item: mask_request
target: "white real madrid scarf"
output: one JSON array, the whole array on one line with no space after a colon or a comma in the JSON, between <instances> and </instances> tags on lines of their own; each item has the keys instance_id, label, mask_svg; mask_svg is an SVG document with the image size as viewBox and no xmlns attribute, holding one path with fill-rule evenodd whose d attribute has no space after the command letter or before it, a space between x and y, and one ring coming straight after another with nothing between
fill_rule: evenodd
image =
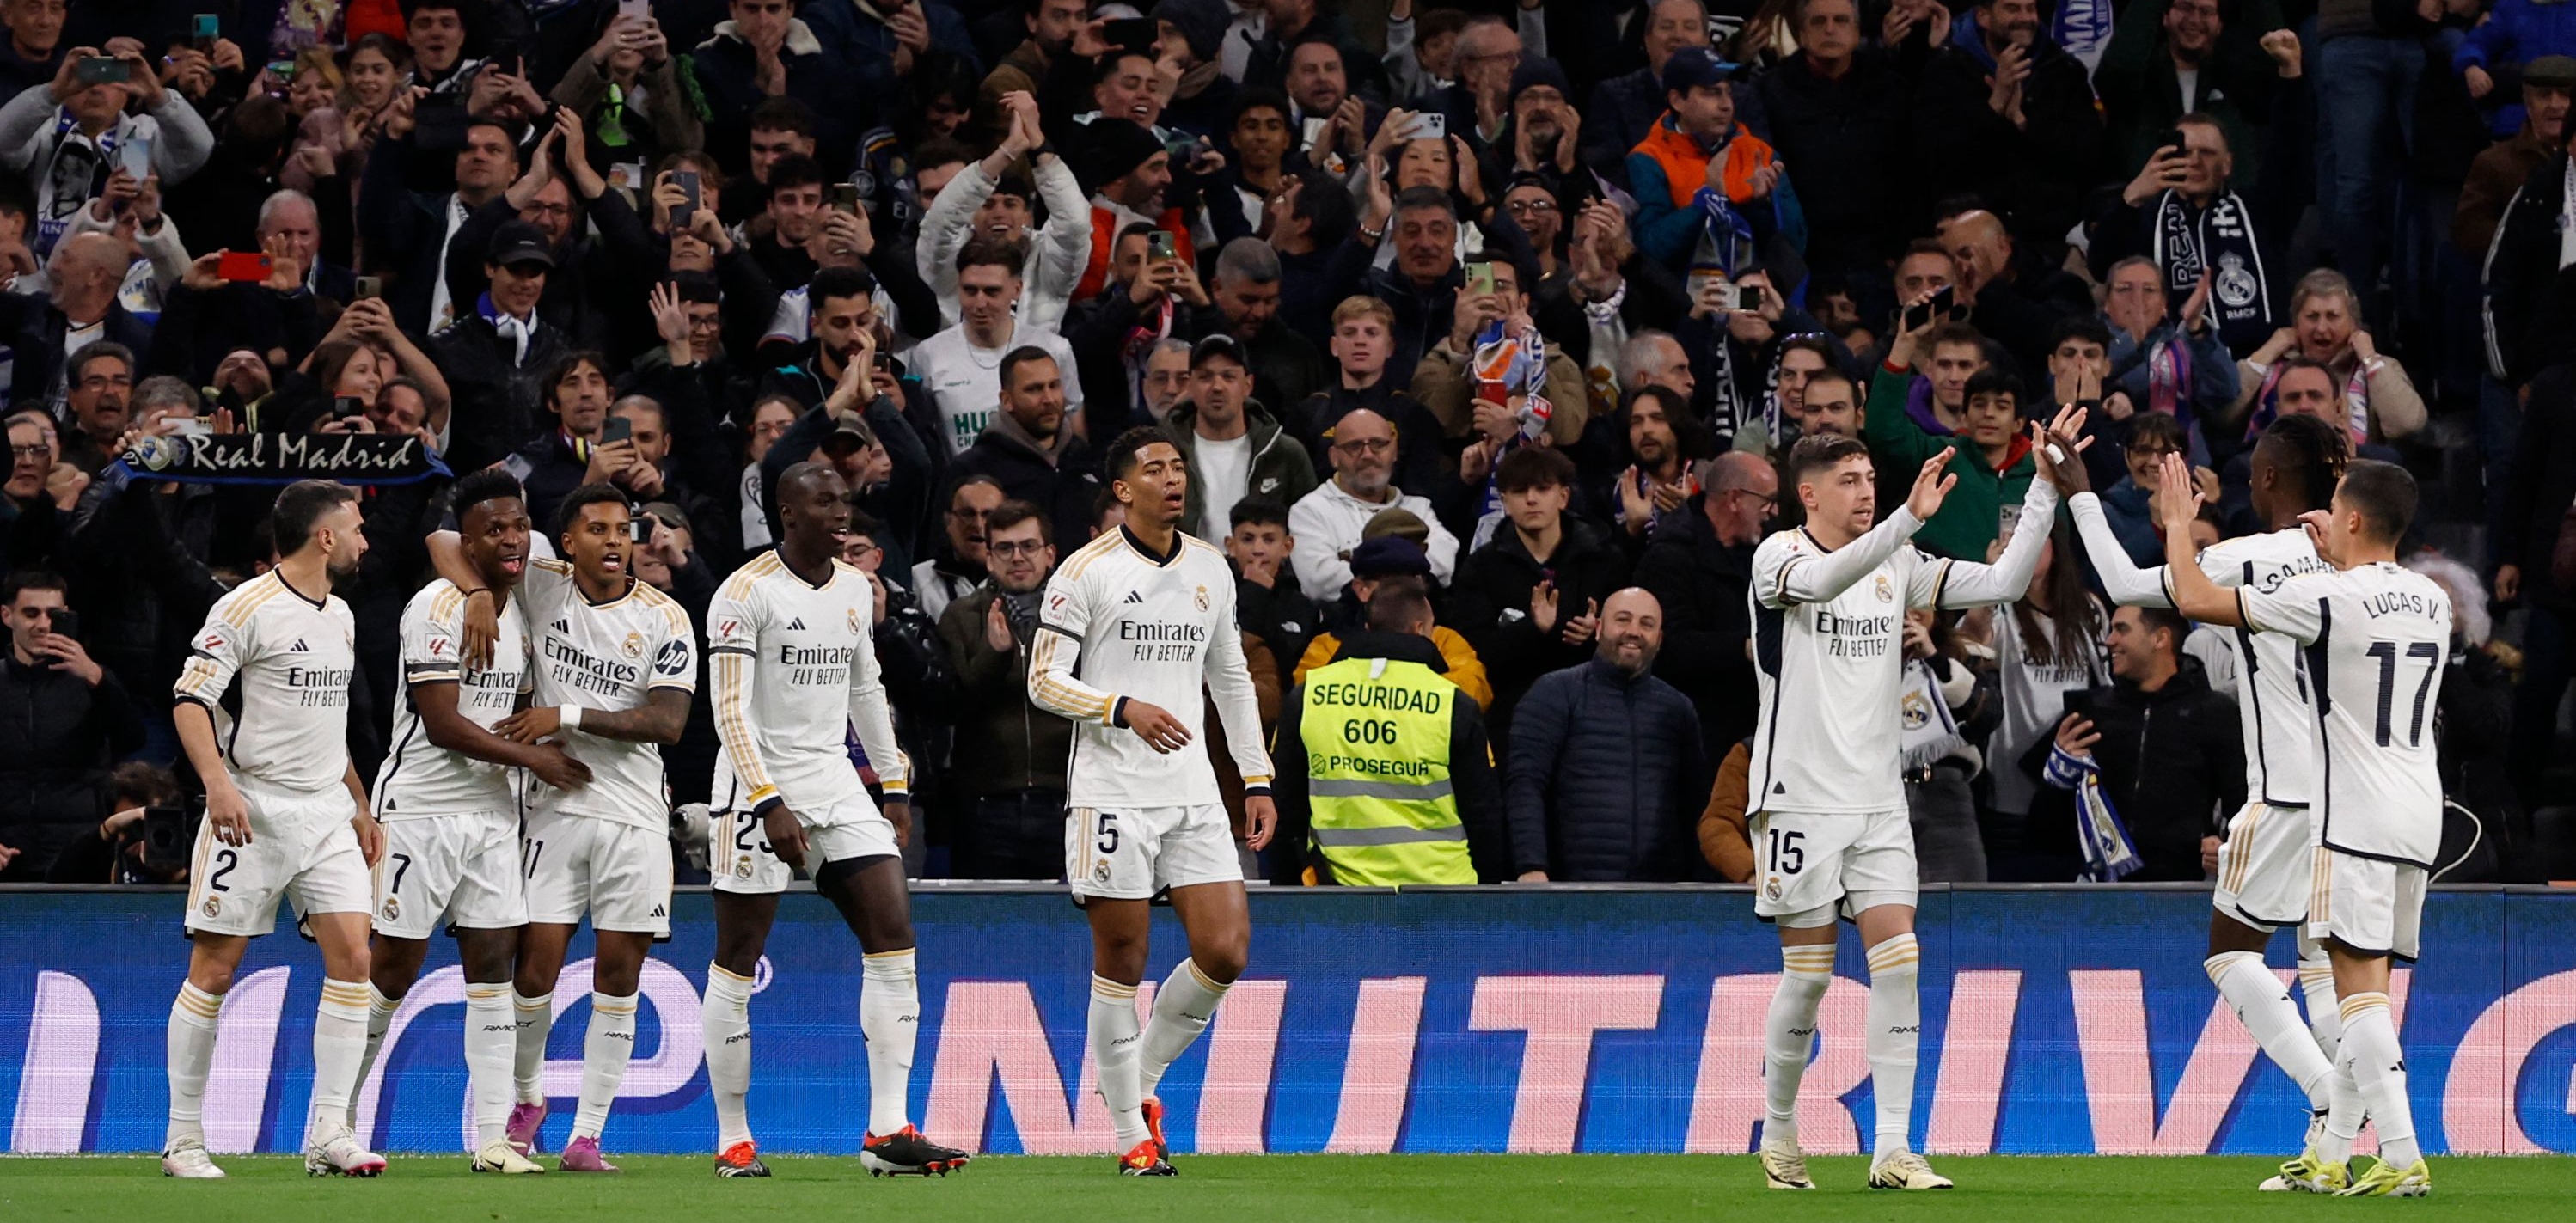
<instances>
[{"instance_id":1,"label":"white real madrid scarf","mask_svg":"<svg viewBox=\"0 0 2576 1223\"><path fill-rule=\"evenodd\" d=\"M2153 226L2153 259L2163 271L2170 303L2176 309L2192 294L2206 271L2212 279L2210 306L2213 322L2223 330L2272 325L2268 280L2249 215L2239 195L2223 192L2207 209L2195 210L2178 190L2168 189L2158 198Z\"/></svg>"}]
</instances>

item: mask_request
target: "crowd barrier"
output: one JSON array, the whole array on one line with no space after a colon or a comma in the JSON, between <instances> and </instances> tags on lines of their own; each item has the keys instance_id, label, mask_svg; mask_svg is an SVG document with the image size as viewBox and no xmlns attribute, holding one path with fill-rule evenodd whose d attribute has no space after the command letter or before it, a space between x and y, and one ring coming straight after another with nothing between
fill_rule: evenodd
<instances>
[{"instance_id":1,"label":"crowd barrier","mask_svg":"<svg viewBox=\"0 0 2576 1223\"><path fill-rule=\"evenodd\" d=\"M1778 970L1777 943L1740 888L1558 888L1254 891L1252 962L1206 1037L1164 1080L1176 1150L1203 1152L1744 1152L1761 1116L1762 1021ZM1929 889L1921 907L1923 1034L1913 1138L1930 1153L2279 1153L2298 1147L2304 1103L2217 1000L2202 970L2207 894L2191 888L1995 888ZM926 1133L986 1153L1091 1153L1112 1145L1083 1051L1090 941L1060 888L926 888L916 895L923 1014L910 1098ZM176 893L0 889L0 1087L13 1152L149 1151L163 1138L165 1018L186 962ZM2439 890L2426 905L2422 964L2398 970L2393 988L2421 1138L2430 1153L2576 1152L2576 893L2486 888ZM752 1126L773 1152L855 1152L868 1119L856 945L826 902L799 892L783 904L753 1002ZM226 1002L204 1116L216 1152L297 1150L310 1086L310 1028L321 977L317 954L284 930L255 944ZM638 1045L606 1137L610 1151L705 1153L715 1138L697 1007L714 933L707 896L676 896L674 935L647 967ZM465 1146L461 985L450 945L440 939L359 1100L363 1132L384 1150L453 1151ZM1810 1153L1859 1152L1873 1107L1861 1040L1867 977L1855 933L1846 927L1799 1116ZM560 1148L578 1089L590 962L570 965L557 989L544 1149ZM1167 911L1158 915L1149 985L1176 964L1184 944ZM2270 958L2287 980L2292 954L2284 934Z\"/></svg>"}]
</instances>

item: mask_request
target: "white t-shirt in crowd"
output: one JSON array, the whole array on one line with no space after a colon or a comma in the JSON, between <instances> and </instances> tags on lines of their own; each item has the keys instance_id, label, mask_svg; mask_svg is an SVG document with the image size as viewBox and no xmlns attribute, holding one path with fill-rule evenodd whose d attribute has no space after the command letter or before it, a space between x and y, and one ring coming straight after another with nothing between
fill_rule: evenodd
<instances>
[{"instance_id":1,"label":"white t-shirt in crowd","mask_svg":"<svg viewBox=\"0 0 2576 1223\"><path fill-rule=\"evenodd\" d=\"M1204 486L1202 519L1197 533L1207 540L1221 540L1231 532L1230 511L1245 495L1249 487L1250 437L1248 433L1227 441L1216 441L1201 437L1193 439L1197 462L1192 473Z\"/></svg>"},{"instance_id":2,"label":"white t-shirt in crowd","mask_svg":"<svg viewBox=\"0 0 2576 1223\"><path fill-rule=\"evenodd\" d=\"M1071 348L1058 334L1015 326L1011 337L996 348L973 346L962 324L942 330L915 347L908 356L909 371L921 379L939 413L941 440L951 457L968 449L999 410L999 367L1004 356L1023 344L1040 346L1053 354L1063 378L1068 414L1082 406L1082 393Z\"/></svg>"}]
</instances>

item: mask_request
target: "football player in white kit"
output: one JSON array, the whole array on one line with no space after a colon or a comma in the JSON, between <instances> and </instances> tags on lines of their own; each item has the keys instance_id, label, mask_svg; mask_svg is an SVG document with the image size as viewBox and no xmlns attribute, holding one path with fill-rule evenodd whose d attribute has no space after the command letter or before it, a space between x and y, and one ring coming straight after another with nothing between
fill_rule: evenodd
<instances>
[{"instance_id":1,"label":"football player in white kit","mask_svg":"<svg viewBox=\"0 0 2576 1223\"><path fill-rule=\"evenodd\" d=\"M1942 471L1951 461L1978 462L1948 449L1922 465L1907 501L1881 522L1875 518L1875 474L1867 449L1856 439L1820 434L1801 439L1788 454L1788 473L1807 515L1805 527L1773 534L1755 550L1751 595L1760 711L1748 780L1748 827L1757 858L1755 913L1780 927L1784 972L1766 1021L1767 1112L1760 1154L1770 1188L1813 1189L1796 1136L1795 1105L1823 995L1832 980L1837 916L1856 921L1871 969L1865 1045L1877 1107L1871 1188L1940 1189L1952 1185L1910 1149L1909 1132L1919 1030L1919 949L1913 930L1918 875L1901 767L1901 633L1908 608L1956 609L2010 603L2026 591L2058 500L2047 478L2032 482L2010 542L1995 565L1932 558L1908 543L1959 479ZM2036 448L2041 475L2081 457L2043 442ZM2083 414L2072 408L2057 423L2073 433Z\"/></svg>"},{"instance_id":2,"label":"football player in white kit","mask_svg":"<svg viewBox=\"0 0 2576 1223\"><path fill-rule=\"evenodd\" d=\"M2317 775L2307 686L2298 643L2279 633L2258 633L2240 626L2234 630L2240 663L2236 687L2247 769L2248 801L2230 821L2220 853L2204 970L2257 1043L2308 1097L2312 1121L2304 1150L2261 1187L2315 1191L2326 1188L2314 1151L2330 1110L2341 1030L2332 969L2323 945L2304 936L2312 864L2310 815ZM2350 455L2344 430L2312 415L2284 415L2268 428L2251 455L2251 507L2269 531L2223 541L2199 554L2195 565L2218 586L2272 592L2300 574L2330 571L2299 519L2326 507ZM2066 464L2057 470L2088 555L2112 600L2123 605L2174 606L2165 568L2142 569L2133 563L2110 526L2082 464ZM2299 977L2308 1000L2308 1026L2262 955L2276 928L2298 928Z\"/></svg>"},{"instance_id":3,"label":"football player in white kit","mask_svg":"<svg viewBox=\"0 0 2576 1223\"><path fill-rule=\"evenodd\" d=\"M753 557L725 581L706 611L714 720L723 745L712 784L710 843L717 948L702 1006L702 1024L720 1131L715 1171L720 1178L768 1176L746 1121L751 1049L747 1008L757 967L792 871L809 868L816 889L837 907L864 952L859 1008L869 1070L870 1118L859 1158L872 1174L943 1175L968 1161L967 1153L930 1143L909 1120L908 1090L918 1024L917 960L901 849L910 825L905 769L875 654L873 592L866 573L838 559L851 523L850 487L828 462L804 462L788 469L776 484L781 533L778 549ZM872 801L843 744L853 724L887 795L882 809Z\"/></svg>"},{"instance_id":4,"label":"football player in white kit","mask_svg":"<svg viewBox=\"0 0 2576 1223\"><path fill-rule=\"evenodd\" d=\"M515 983L514 1097L504 1137L523 1154L534 1150L547 1107L542 1071L554 1014L553 992L572 936L586 911L596 940L579 1109L558 1167L573 1172L617 1172L601 1155L599 1140L636 1040L641 968L654 940L668 935L672 867L668 795L660 747L678 740L693 698L696 674L696 631L682 606L633 575L634 522L624 493L609 484L576 488L558 507L555 542L562 560L531 563L515 601L531 641L536 703L499 722L495 731L518 744L557 743L592 772L588 784L572 791L540 783L529 785L522 863L529 923L520 941ZM468 662L487 656L498 627L496 597L486 591L467 598ZM439 575L469 590L475 585L455 532L438 532L428 542Z\"/></svg>"},{"instance_id":5,"label":"football player in white kit","mask_svg":"<svg viewBox=\"0 0 2576 1223\"><path fill-rule=\"evenodd\" d=\"M1202 1033L1247 960L1249 919L1240 861L1201 733L1207 694L1212 697L1246 790L1251 849L1266 847L1275 825L1270 766L1235 616L1234 574L1219 549L1179 530L1190 476L1181 453L1162 429L1131 428L1113 443L1103 463L1126 520L1065 559L1047 586L1027 675L1032 701L1075 722L1068 772L1066 878L1089 920L1095 950L1087 1041L1122 1153L1116 1167L1122 1175L1171 1176L1157 1087L1164 1072ZM1151 899L1166 891L1188 939L1190 953L1159 987L1149 1023L1138 1025L1135 995L1147 966Z\"/></svg>"},{"instance_id":6,"label":"football player in white kit","mask_svg":"<svg viewBox=\"0 0 2576 1223\"><path fill-rule=\"evenodd\" d=\"M335 483L307 480L287 486L271 511L277 566L231 591L213 606L174 688L177 736L206 793L190 871L185 927L191 940L187 977L173 1003L168 1025L169 1122L162 1163L164 1175L192 1179L222 1178L203 1146L202 1103L215 1052L219 1009L250 939L271 932L280 899L292 899L322 951L324 976L313 1038L314 1073L305 1139L307 1174L374 1177L386 1164L351 1133L347 1119L366 1039L369 871L385 843L346 747L348 693L354 670L354 617L331 587L354 573L367 547L356 490ZM229 728L220 725L218 708L234 702Z\"/></svg>"},{"instance_id":7,"label":"football player in white kit","mask_svg":"<svg viewBox=\"0 0 2576 1223\"><path fill-rule=\"evenodd\" d=\"M2221 588L2192 564L2187 529L2197 507L2187 468L2168 455L2156 500L2168 533L2168 572L2175 608L2198 621L2288 637L2305 649L2318 767L2305 933L2328 947L2344 1026L2336 1070L2353 1082L2358 1100L2336 1092L2324 1130L2307 1156L2318 1166L2314 1188L2350 1196L2425 1196L2431 1180L2412 1126L2404 1063L2387 994L2391 957L2416 959L2423 895L2441 836L2444 804L2433 725L2451 638L2452 607L2440 585L2395 563L2397 550L2417 508L2418 492L2411 476L2393 464L2360 460L2347 467L2328 508L2303 518L2328 572L2299 575L2271 590ZM2378 1131L2381 1159L2358 1179L2349 1173L2350 1149L2365 1112Z\"/></svg>"},{"instance_id":8,"label":"football player in white kit","mask_svg":"<svg viewBox=\"0 0 2576 1223\"><path fill-rule=\"evenodd\" d=\"M513 962L527 918L515 769L526 769L548 785L571 791L588 784L590 770L553 743L522 745L492 729L517 710L532 687L525 633L508 600L525 572L531 526L520 484L507 471L494 468L470 473L456 484L454 499L464 561L502 612L491 662L471 667L463 659L468 589L437 578L408 601L401 620L403 700L393 715L391 749L376 779L376 809L386 829L387 850L378 868L367 1046L359 1080L362 1085L402 1000L416 981L442 916L456 941L465 980L464 1053L477 1138L471 1166L477 1171L523 1174L543 1171L506 1142L516 1024L510 1002Z\"/></svg>"}]
</instances>

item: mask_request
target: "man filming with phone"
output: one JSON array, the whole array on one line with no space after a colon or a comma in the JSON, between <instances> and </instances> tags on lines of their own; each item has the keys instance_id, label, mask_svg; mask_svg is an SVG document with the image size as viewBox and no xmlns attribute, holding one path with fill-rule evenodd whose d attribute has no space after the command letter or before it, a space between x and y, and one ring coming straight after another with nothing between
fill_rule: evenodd
<instances>
[{"instance_id":1,"label":"man filming with phone","mask_svg":"<svg viewBox=\"0 0 2576 1223\"><path fill-rule=\"evenodd\" d=\"M82 835L94 831L105 810L106 770L109 762L141 748L145 733L140 716L121 684L91 657L78 639L78 617L67 608L65 581L40 570L19 570L0 586L0 627L7 629L8 653L0 663L0 708L12 711L0 720L0 882L42 882L57 856Z\"/></svg>"}]
</instances>

